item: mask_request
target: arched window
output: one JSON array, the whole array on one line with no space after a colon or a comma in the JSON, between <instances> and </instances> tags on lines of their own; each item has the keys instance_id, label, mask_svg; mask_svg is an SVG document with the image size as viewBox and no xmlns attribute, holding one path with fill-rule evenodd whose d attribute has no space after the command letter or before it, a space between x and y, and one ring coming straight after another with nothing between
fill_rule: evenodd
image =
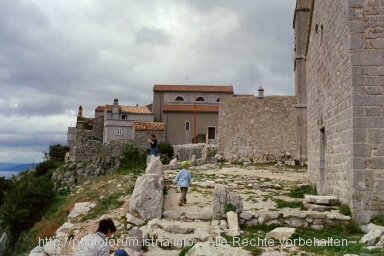
<instances>
[{"instance_id":1,"label":"arched window","mask_svg":"<svg viewBox=\"0 0 384 256\"><path fill-rule=\"evenodd\" d=\"M197 96L196 101L205 101L203 97L198 97Z\"/></svg>"},{"instance_id":2,"label":"arched window","mask_svg":"<svg viewBox=\"0 0 384 256\"><path fill-rule=\"evenodd\" d=\"M216 102L220 102L220 98L219 97L216 101Z\"/></svg>"},{"instance_id":3,"label":"arched window","mask_svg":"<svg viewBox=\"0 0 384 256\"><path fill-rule=\"evenodd\" d=\"M185 131L189 131L190 129L190 123L191 122L187 121L185 123Z\"/></svg>"},{"instance_id":4,"label":"arched window","mask_svg":"<svg viewBox=\"0 0 384 256\"><path fill-rule=\"evenodd\" d=\"M176 101L184 101L184 98L180 96L177 96L175 100Z\"/></svg>"}]
</instances>

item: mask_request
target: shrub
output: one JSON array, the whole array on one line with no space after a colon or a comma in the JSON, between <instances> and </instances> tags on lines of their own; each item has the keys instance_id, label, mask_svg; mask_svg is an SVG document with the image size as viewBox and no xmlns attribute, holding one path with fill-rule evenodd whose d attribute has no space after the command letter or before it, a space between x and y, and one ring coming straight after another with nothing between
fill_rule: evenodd
<instances>
[{"instance_id":1,"label":"shrub","mask_svg":"<svg viewBox=\"0 0 384 256\"><path fill-rule=\"evenodd\" d=\"M318 195L317 194L317 192L315 188L310 186L305 186L307 187L296 188L292 189L288 195L291 197L296 198L304 198L304 194Z\"/></svg>"},{"instance_id":2,"label":"shrub","mask_svg":"<svg viewBox=\"0 0 384 256\"><path fill-rule=\"evenodd\" d=\"M345 204L341 204L339 208L340 213L347 216L351 216L352 214L349 206Z\"/></svg>"},{"instance_id":3,"label":"shrub","mask_svg":"<svg viewBox=\"0 0 384 256\"><path fill-rule=\"evenodd\" d=\"M163 164L168 164L172 157L174 152L173 146L170 143L166 142L159 142L158 146L158 153L160 154L160 158Z\"/></svg>"},{"instance_id":4,"label":"shrub","mask_svg":"<svg viewBox=\"0 0 384 256\"><path fill-rule=\"evenodd\" d=\"M135 145L131 144L127 144L124 149L122 155L121 164L121 168L130 170L137 169L141 169L145 168L146 164L146 155L144 151L139 151L139 150Z\"/></svg>"},{"instance_id":5,"label":"shrub","mask_svg":"<svg viewBox=\"0 0 384 256\"><path fill-rule=\"evenodd\" d=\"M236 209L236 208L233 204L229 203L227 204L226 204L224 209L225 211L225 213L232 211L235 211Z\"/></svg>"},{"instance_id":6,"label":"shrub","mask_svg":"<svg viewBox=\"0 0 384 256\"><path fill-rule=\"evenodd\" d=\"M50 179L44 176L38 177L37 178L29 175L26 175L14 184L11 190L5 195L3 204L0 211L3 220L8 224L12 234L16 237L23 231L33 226L34 223L42 217L45 211L51 204L54 200L55 196L53 184Z\"/></svg>"}]
</instances>

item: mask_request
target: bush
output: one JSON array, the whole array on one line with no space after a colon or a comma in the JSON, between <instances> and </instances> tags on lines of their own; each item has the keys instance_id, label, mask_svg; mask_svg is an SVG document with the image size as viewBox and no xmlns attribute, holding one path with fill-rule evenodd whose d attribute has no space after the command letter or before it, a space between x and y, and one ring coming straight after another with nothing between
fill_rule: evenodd
<instances>
[{"instance_id":1,"label":"bush","mask_svg":"<svg viewBox=\"0 0 384 256\"><path fill-rule=\"evenodd\" d=\"M341 204L339 208L340 213L347 216L352 216L352 214L349 206L345 204Z\"/></svg>"},{"instance_id":2,"label":"bush","mask_svg":"<svg viewBox=\"0 0 384 256\"><path fill-rule=\"evenodd\" d=\"M124 149L122 155L121 164L121 168L130 170L137 169L141 169L145 168L146 164L146 155L144 151L139 151L139 150L135 145L131 144L127 144Z\"/></svg>"},{"instance_id":3,"label":"bush","mask_svg":"<svg viewBox=\"0 0 384 256\"><path fill-rule=\"evenodd\" d=\"M173 155L174 151L173 147L170 143L166 142L160 142L157 147L158 147L158 153L160 154L160 158L163 164L168 164L170 161Z\"/></svg>"},{"instance_id":4,"label":"bush","mask_svg":"<svg viewBox=\"0 0 384 256\"><path fill-rule=\"evenodd\" d=\"M291 197L296 198L304 198L304 194L318 195L317 194L317 192L315 188L310 186L306 186L306 187L292 189L288 195Z\"/></svg>"},{"instance_id":5,"label":"bush","mask_svg":"<svg viewBox=\"0 0 384 256\"><path fill-rule=\"evenodd\" d=\"M44 176L38 177L28 175L24 176L12 186L11 190L4 196L4 202L0 210L1 215L3 220L8 224L12 234L16 237L23 231L33 226L35 222L39 220L43 215L45 211L55 199L54 186L50 179Z\"/></svg>"},{"instance_id":6,"label":"bush","mask_svg":"<svg viewBox=\"0 0 384 256\"><path fill-rule=\"evenodd\" d=\"M35 176L38 177L44 175L48 176L50 178L52 174L52 173L58 166L58 164L52 160L47 160L38 164L35 168Z\"/></svg>"}]
</instances>

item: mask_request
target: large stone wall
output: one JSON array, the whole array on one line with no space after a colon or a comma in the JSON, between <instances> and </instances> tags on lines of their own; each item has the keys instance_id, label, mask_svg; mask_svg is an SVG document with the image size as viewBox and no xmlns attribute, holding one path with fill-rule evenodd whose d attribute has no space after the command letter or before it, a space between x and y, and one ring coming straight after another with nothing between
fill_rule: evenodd
<instances>
[{"instance_id":1,"label":"large stone wall","mask_svg":"<svg viewBox=\"0 0 384 256\"><path fill-rule=\"evenodd\" d=\"M297 143L296 136L296 110L295 106L296 100L294 96L269 96L261 99L254 97L245 97L223 98L220 102L218 133L218 153L224 157L227 161L246 160L257 161L262 160L262 157L268 154L272 155L276 158L279 158L287 153L294 155Z\"/></svg>"},{"instance_id":2,"label":"large stone wall","mask_svg":"<svg viewBox=\"0 0 384 256\"><path fill-rule=\"evenodd\" d=\"M382 192L384 188L384 146L383 142L384 126L383 115L384 95L384 8L383 1L373 0L342 0L338 1L314 1L313 12L308 49L306 58L308 101L308 175L316 185L319 193L338 196L343 203L349 204L356 220L363 223L368 222L371 216L383 210L384 196Z\"/></svg>"}]
</instances>

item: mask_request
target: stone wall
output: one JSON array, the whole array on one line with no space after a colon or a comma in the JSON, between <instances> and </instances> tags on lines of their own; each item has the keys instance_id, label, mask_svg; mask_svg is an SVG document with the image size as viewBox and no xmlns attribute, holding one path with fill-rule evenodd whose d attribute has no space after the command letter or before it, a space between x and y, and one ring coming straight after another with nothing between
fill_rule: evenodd
<instances>
[{"instance_id":1,"label":"stone wall","mask_svg":"<svg viewBox=\"0 0 384 256\"><path fill-rule=\"evenodd\" d=\"M384 200L383 192L384 186L384 144L383 140L384 128L384 78L383 74L384 58L384 8L383 1L373 0L344 0L340 1L315 1L311 23L309 43L306 57L308 101L308 170L309 176L316 185L319 193L338 196L343 203L349 204L356 220L363 223L368 222L371 216L382 211Z\"/></svg>"},{"instance_id":2,"label":"stone wall","mask_svg":"<svg viewBox=\"0 0 384 256\"><path fill-rule=\"evenodd\" d=\"M259 99L254 97L240 98L223 98L220 102L218 133L218 153L223 156L226 160L231 161L241 160L262 161L264 156L268 155L272 158L280 158L287 153L294 154L297 146L296 133L296 110L295 106L296 100L294 96L269 96Z\"/></svg>"}]
</instances>

